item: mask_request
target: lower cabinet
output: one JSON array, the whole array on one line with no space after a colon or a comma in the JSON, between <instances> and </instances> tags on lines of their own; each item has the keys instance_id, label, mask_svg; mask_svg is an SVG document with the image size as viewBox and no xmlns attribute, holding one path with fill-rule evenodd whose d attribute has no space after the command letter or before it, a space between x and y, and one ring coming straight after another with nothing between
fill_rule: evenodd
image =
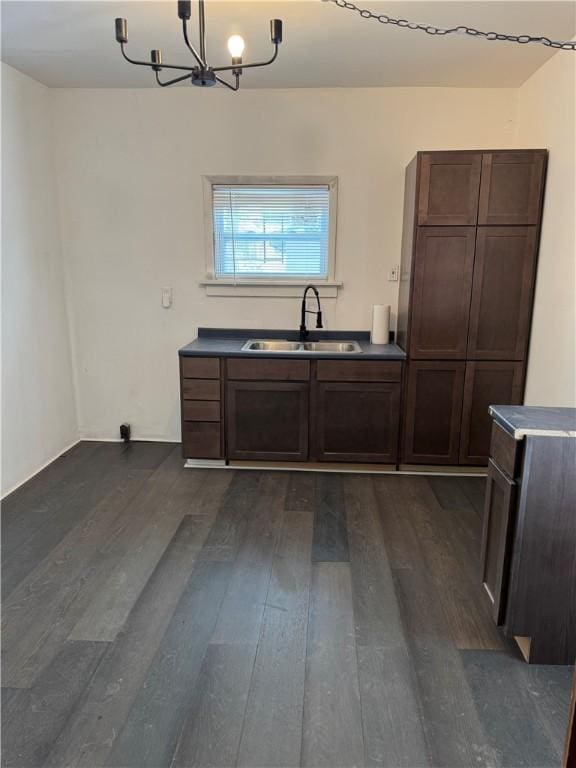
<instances>
[{"instance_id":1,"label":"lower cabinet","mask_svg":"<svg viewBox=\"0 0 576 768\"><path fill-rule=\"evenodd\" d=\"M181 403L183 452L185 457L199 459L222 458L239 461L326 462L396 464L400 417L402 361L377 360L257 358L232 357L219 359L197 358L181 359Z\"/></svg>"},{"instance_id":2,"label":"lower cabinet","mask_svg":"<svg viewBox=\"0 0 576 768\"><path fill-rule=\"evenodd\" d=\"M460 463L470 465L486 465L489 458L492 421L488 413L489 405L516 405L522 402L524 364L520 362L476 361L466 363L460 445Z\"/></svg>"},{"instance_id":3,"label":"lower cabinet","mask_svg":"<svg viewBox=\"0 0 576 768\"><path fill-rule=\"evenodd\" d=\"M409 361L405 403L403 458L404 463L435 464L487 465L490 450L491 420L488 413L489 405L509 405L522 403L524 368L523 362L485 361Z\"/></svg>"},{"instance_id":4,"label":"lower cabinet","mask_svg":"<svg viewBox=\"0 0 576 768\"><path fill-rule=\"evenodd\" d=\"M481 555L482 571L482 581L492 606L493 618L498 625L504 622L510 558L516 499L516 484L500 470L496 463L490 460L487 479Z\"/></svg>"},{"instance_id":5,"label":"lower cabinet","mask_svg":"<svg viewBox=\"0 0 576 768\"><path fill-rule=\"evenodd\" d=\"M459 442L465 369L465 362L457 361L411 361L408 366L403 445L403 462L408 463L441 464L457 464L459 459Z\"/></svg>"},{"instance_id":6,"label":"lower cabinet","mask_svg":"<svg viewBox=\"0 0 576 768\"><path fill-rule=\"evenodd\" d=\"M317 382L314 391L315 428L312 443L313 460L324 462L361 462L396 463L400 400L400 385L391 383L337 382Z\"/></svg>"},{"instance_id":7,"label":"lower cabinet","mask_svg":"<svg viewBox=\"0 0 576 768\"><path fill-rule=\"evenodd\" d=\"M225 390L226 456L232 460L319 462L396 463L400 412L400 386L402 363L395 361L322 360L310 362L299 360L241 360L228 360Z\"/></svg>"},{"instance_id":8,"label":"lower cabinet","mask_svg":"<svg viewBox=\"0 0 576 768\"><path fill-rule=\"evenodd\" d=\"M307 461L308 456L309 386L307 382L253 381L227 381L226 388L227 454L230 459L247 460Z\"/></svg>"}]
</instances>

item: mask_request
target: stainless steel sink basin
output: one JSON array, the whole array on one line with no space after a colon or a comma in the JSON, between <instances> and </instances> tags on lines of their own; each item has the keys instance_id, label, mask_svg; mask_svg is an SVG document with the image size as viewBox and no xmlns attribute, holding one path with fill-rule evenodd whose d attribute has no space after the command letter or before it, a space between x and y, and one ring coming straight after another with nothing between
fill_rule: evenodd
<instances>
[{"instance_id":1,"label":"stainless steel sink basin","mask_svg":"<svg viewBox=\"0 0 576 768\"><path fill-rule=\"evenodd\" d=\"M244 351L254 351L277 352L295 352L300 351L301 346L300 342L293 342L282 340L248 340L241 349Z\"/></svg>"},{"instance_id":2,"label":"stainless steel sink basin","mask_svg":"<svg viewBox=\"0 0 576 768\"><path fill-rule=\"evenodd\" d=\"M242 346L242 351L282 353L288 352L293 353L301 353L312 352L321 354L336 353L348 353L359 354L363 352L357 341L328 341L296 342L285 340L250 339Z\"/></svg>"},{"instance_id":3,"label":"stainless steel sink basin","mask_svg":"<svg viewBox=\"0 0 576 768\"><path fill-rule=\"evenodd\" d=\"M319 341L317 342L305 342L303 345L305 351L321 352L352 353L360 353L363 351L357 341L348 341L344 342L340 341Z\"/></svg>"}]
</instances>

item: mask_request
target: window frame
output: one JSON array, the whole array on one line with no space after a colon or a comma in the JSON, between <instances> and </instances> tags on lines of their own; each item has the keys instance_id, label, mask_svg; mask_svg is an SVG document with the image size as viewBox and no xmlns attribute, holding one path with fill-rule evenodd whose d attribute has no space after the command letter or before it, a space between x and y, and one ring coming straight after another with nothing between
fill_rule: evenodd
<instances>
[{"instance_id":1,"label":"window frame","mask_svg":"<svg viewBox=\"0 0 576 768\"><path fill-rule=\"evenodd\" d=\"M337 297L338 288L343 284L336 280L336 255L338 192L338 176L248 176L206 175L201 177L203 185L206 270L206 278L199 283L206 288L206 295L223 296L229 295L240 296L300 296L303 287L313 282L318 288L322 297ZM213 213L213 193L212 188L216 185L245 186L292 186L309 187L327 186L329 193L328 268L327 277L322 279L312 277L287 279L275 277L227 278L216 278L215 263Z\"/></svg>"}]
</instances>

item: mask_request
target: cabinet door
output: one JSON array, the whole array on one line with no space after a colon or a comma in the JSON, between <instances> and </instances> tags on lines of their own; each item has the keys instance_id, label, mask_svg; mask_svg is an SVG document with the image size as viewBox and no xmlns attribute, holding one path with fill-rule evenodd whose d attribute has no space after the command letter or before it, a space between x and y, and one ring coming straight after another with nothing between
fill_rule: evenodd
<instances>
[{"instance_id":1,"label":"cabinet door","mask_svg":"<svg viewBox=\"0 0 576 768\"><path fill-rule=\"evenodd\" d=\"M493 405L519 404L522 402L523 376L524 364L519 362L468 362L466 366L460 446L460 463L484 465L488 463L492 429L492 420L488 414L488 406Z\"/></svg>"},{"instance_id":2,"label":"cabinet door","mask_svg":"<svg viewBox=\"0 0 576 768\"><path fill-rule=\"evenodd\" d=\"M420 168L417 224L422 225L476 225L477 217L482 158L481 154L459 153L434 153L421 155Z\"/></svg>"},{"instance_id":3,"label":"cabinet door","mask_svg":"<svg viewBox=\"0 0 576 768\"><path fill-rule=\"evenodd\" d=\"M468 359L521 360L525 358L529 336L535 276L537 232L535 227L487 227L478 229L476 245L468 343Z\"/></svg>"},{"instance_id":4,"label":"cabinet door","mask_svg":"<svg viewBox=\"0 0 576 768\"><path fill-rule=\"evenodd\" d=\"M482 177L480 191L478 225L535 225L539 223L542 197L546 156L545 152L508 152L484 154L482 161Z\"/></svg>"},{"instance_id":5,"label":"cabinet door","mask_svg":"<svg viewBox=\"0 0 576 768\"><path fill-rule=\"evenodd\" d=\"M309 388L307 383L287 382L278 382L228 381L226 386L227 449L228 458L244 460L263 460L306 461L308 454L308 400Z\"/></svg>"},{"instance_id":6,"label":"cabinet door","mask_svg":"<svg viewBox=\"0 0 576 768\"><path fill-rule=\"evenodd\" d=\"M417 359L466 359L466 352L472 279L474 265L475 227L419 227L417 234L414 267L409 349L411 357Z\"/></svg>"},{"instance_id":7,"label":"cabinet door","mask_svg":"<svg viewBox=\"0 0 576 768\"><path fill-rule=\"evenodd\" d=\"M410 362L408 366L408 378L404 422L403 462L408 463L435 464L458 464L459 440L465 367L465 362L429 362Z\"/></svg>"},{"instance_id":8,"label":"cabinet door","mask_svg":"<svg viewBox=\"0 0 576 768\"><path fill-rule=\"evenodd\" d=\"M490 459L488 471L484 512L481 557L482 581L492 607L492 614L497 625L504 623L514 521L516 489L514 483L500 471L495 463Z\"/></svg>"},{"instance_id":9,"label":"cabinet door","mask_svg":"<svg viewBox=\"0 0 576 768\"><path fill-rule=\"evenodd\" d=\"M322 461L396 463L400 409L400 384L318 382L315 389L315 460Z\"/></svg>"}]
</instances>

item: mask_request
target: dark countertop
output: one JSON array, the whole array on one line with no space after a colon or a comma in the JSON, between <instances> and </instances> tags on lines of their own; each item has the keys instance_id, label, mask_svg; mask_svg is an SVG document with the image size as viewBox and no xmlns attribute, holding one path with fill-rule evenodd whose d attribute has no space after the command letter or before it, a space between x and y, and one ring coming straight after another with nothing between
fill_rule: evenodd
<instances>
[{"instance_id":1,"label":"dark countertop","mask_svg":"<svg viewBox=\"0 0 576 768\"><path fill-rule=\"evenodd\" d=\"M515 405L499 406L495 405L489 407L489 414L501 427L517 440L521 440L526 436L576 437L576 408L528 406Z\"/></svg>"},{"instance_id":2,"label":"dark countertop","mask_svg":"<svg viewBox=\"0 0 576 768\"><path fill-rule=\"evenodd\" d=\"M309 331L308 341L331 340L339 340L344 341L357 340L362 349L362 353L314 352L315 351L299 352L242 351L242 347L248 339L277 339L298 341L298 330L229 329L198 328L198 338L179 350L179 356L197 356L208 357L215 356L260 358L264 357L281 358L312 359L405 360L407 355L395 344L377 345L369 343L370 334L366 331Z\"/></svg>"}]
</instances>

